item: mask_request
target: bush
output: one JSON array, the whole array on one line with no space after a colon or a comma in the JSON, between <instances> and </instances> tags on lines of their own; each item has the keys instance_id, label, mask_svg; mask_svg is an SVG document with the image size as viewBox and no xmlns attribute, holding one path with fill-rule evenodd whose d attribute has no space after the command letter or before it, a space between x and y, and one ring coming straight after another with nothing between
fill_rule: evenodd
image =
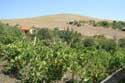
<instances>
[{"instance_id":1,"label":"bush","mask_svg":"<svg viewBox=\"0 0 125 83\"><path fill-rule=\"evenodd\" d=\"M68 28L66 31L62 31L59 33L59 37L63 40L61 41L68 42L66 43L71 45L73 43L77 42L77 39L78 41L81 36L81 34L73 31L72 29L71 32Z\"/></svg>"},{"instance_id":2,"label":"bush","mask_svg":"<svg viewBox=\"0 0 125 83\"><path fill-rule=\"evenodd\" d=\"M111 40L107 39L109 40L105 39L107 40L102 40L102 42L100 42L101 49L103 49L109 52L115 52L116 48L116 44L115 41Z\"/></svg>"},{"instance_id":3,"label":"bush","mask_svg":"<svg viewBox=\"0 0 125 83\"><path fill-rule=\"evenodd\" d=\"M11 74L17 78L22 82L19 83L43 83L44 80L47 83L51 83L58 82L58 80L67 79L75 81L77 81L76 77L80 78L81 79L81 83L98 83L105 78L110 74L120 68L124 68L125 58L125 52L122 46L124 46L124 41L123 39L119 40L119 47L120 48L116 49L116 44L114 40L107 39L103 36L87 37L81 36L81 34L73 31L73 30L60 31L57 29L54 30L42 29L39 30L37 35L37 42L34 46L32 41L27 39L23 39L22 33L16 28L16 29L11 27L7 25L1 24L0 26L0 30L4 30L0 32L0 41L6 41L7 43L0 42L0 58L4 59L7 62L4 67L3 71L7 74ZM70 72L72 76L66 76L66 72ZM53 39L57 39L52 43L51 43ZM48 44L47 46L48 42L49 40L49 46ZM27 36L27 34L24 35Z\"/></svg>"},{"instance_id":4,"label":"bush","mask_svg":"<svg viewBox=\"0 0 125 83\"><path fill-rule=\"evenodd\" d=\"M119 46L123 48L125 48L125 39L120 39L118 42Z\"/></svg>"},{"instance_id":5,"label":"bush","mask_svg":"<svg viewBox=\"0 0 125 83\"><path fill-rule=\"evenodd\" d=\"M47 39L52 40L53 36L53 35L52 31L51 31L46 28L43 28L39 30L37 34L37 37L41 40Z\"/></svg>"},{"instance_id":6,"label":"bush","mask_svg":"<svg viewBox=\"0 0 125 83\"><path fill-rule=\"evenodd\" d=\"M117 21L113 21L112 26L113 29L117 29L121 30L123 27L123 26L122 22L118 21L117 23Z\"/></svg>"},{"instance_id":7,"label":"bush","mask_svg":"<svg viewBox=\"0 0 125 83\"><path fill-rule=\"evenodd\" d=\"M94 39L92 38L85 38L83 41L84 46L87 47L91 47L95 45L96 45Z\"/></svg>"},{"instance_id":8,"label":"bush","mask_svg":"<svg viewBox=\"0 0 125 83\"><path fill-rule=\"evenodd\" d=\"M96 20L90 20L89 23L90 25L95 26L97 25L95 21Z\"/></svg>"},{"instance_id":9,"label":"bush","mask_svg":"<svg viewBox=\"0 0 125 83\"><path fill-rule=\"evenodd\" d=\"M111 24L107 21L101 21L95 24L98 26L104 27L108 27L106 28L110 27Z\"/></svg>"},{"instance_id":10,"label":"bush","mask_svg":"<svg viewBox=\"0 0 125 83\"><path fill-rule=\"evenodd\" d=\"M22 38L22 32L18 29L20 28L15 27L2 24L0 24L0 36L1 34L0 38L0 42L4 44L10 44L16 41L17 40L21 40Z\"/></svg>"}]
</instances>

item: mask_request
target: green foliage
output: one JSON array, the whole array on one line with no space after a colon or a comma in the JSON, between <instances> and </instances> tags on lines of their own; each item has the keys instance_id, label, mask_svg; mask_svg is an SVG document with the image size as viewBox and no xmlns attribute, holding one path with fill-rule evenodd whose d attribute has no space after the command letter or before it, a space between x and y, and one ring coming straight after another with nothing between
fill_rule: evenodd
<instances>
[{"instance_id":1,"label":"green foliage","mask_svg":"<svg viewBox=\"0 0 125 83\"><path fill-rule=\"evenodd\" d=\"M117 29L121 30L123 27L123 23L119 21L120 22L114 21L113 21L112 25L113 29Z\"/></svg>"},{"instance_id":2,"label":"green foliage","mask_svg":"<svg viewBox=\"0 0 125 83\"><path fill-rule=\"evenodd\" d=\"M123 48L125 48L125 39L120 39L118 42L119 46Z\"/></svg>"},{"instance_id":3,"label":"green foliage","mask_svg":"<svg viewBox=\"0 0 125 83\"><path fill-rule=\"evenodd\" d=\"M0 36L1 34L0 38L0 42L4 44L8 44L12 43L16 40L21 40L22 36L22 32L18 29L20 28L15 27L7 26L9 25L0 24Z\"/></svg>"},{"instance_id":4,"label":"green foliage","mask_svg":"<svg viewBox=\"0 0 125 83\"><path fill-rule=\"evenodd\" d=\"M89 24L93 26L97 26L97 25L95 21L96 20L91 20L90 19Z\"/></svg>"},{"instance_id":5,"label":"green foliage","mask_svg":"<svg viewBox=\"0 0 125 83\"><path fill-rule=\"evenodd\" d=\"M7 74L12 75L19 79L21 83L43 83L44 80L47 83L51 83L59 81L57 80L62 80L66 78L65 73L67 72L71 72L72 76L68 78L72 78L73 82L78 81L74 79L76 78L74 77L79 77L80 78L82 83L99 83L106 77L113 72L120 68L124 68L125 66L125 58L124 39L120 39L117 46L116 42L112 40L108 39L107 39L103 36L85 37L78 33L73 31L73 30L60 31L57 29L53 30L49 30L44 28L39 30L37 34L36 33L37 41L37 42L35 46L33 44L33 40L28 40L30 36L27 34L23 35L23 33L16 27L11 27L7 25L1 24L0 25L0 58L4 59L7 63L3 71ZM27 36L28 39L24 39L23 36ZM103 25L106 26L108 25Z\"/></svg>"},{"instance_id":6,"label":"green foliage","mask_svg":"<svg viewBox=\"0 0 125 83\"><path fill-rule=\"evenodd\" d=\"M37 35L40 40L45 39L52 39L53 35L51 31L50 32L47 28L43 28L39 30L37 34Z\"/></svg>"},{"instance_id":7,"label":"green foliage","mask_svg":"<svg viewBox=\"0 0 125 83\"><path fill-rule=\"evenodd\" d=\"M76 43L80 40L81 36L81 34L73 31L72 29L71 32L68 28L66 31L62 31L59 33L59 37L63 40L61 41L67 42L67 44L72 45Z\"/></svg>"},{"instance_id":8,"label":"green foliage","mask_svg":"<svg viewBox=\"0 0 125 83\"><path fill-rule=\"evenodd\" d=\"M87 47L91 47L95 45L95 42L93 38L85 38L83 41L84 46Z\"/></svg>"},{"instance_id":9,"label":"green foliage","mask_svg":"<svg viewBox=\"0 0 125 83\"><path fill-rule=\"evenodd\" d=\"M97 24L97 26L106 27L106 28L110 27L111 24L107 21L101 21L97 22L96 26Z\"/></svg>"},{"instance_id":10,"label":"green foliage","mask_svg":"<svg viewBox=\"0 0 125 83\"><path fill-rule=\"evenodd\" d=\"M78 20L73 20L75 21L71 21L67 24L71 25L78 26L78 27L83 26L86 24L96 27L97 26L107 28L111 28L115 29L122 30L123 27L125 27L125 22L123 21L114 21L116 20L112 21L107 21L105 20L101 21L91 20L87 21L83 20L76 21Z\"/></svg>"},{"instance_id":11,"label":"green foliage","mask_svg":"<svg viewBox=\"0 0 125 83\"><path fill-rule=\"evenodd\" d=\"M100 42L101 49L103 49L109 52L113 52L116 51L116 45L115 41L111 40L107 39L109 40L104 40Z\"/></svg>"}]
</instances>

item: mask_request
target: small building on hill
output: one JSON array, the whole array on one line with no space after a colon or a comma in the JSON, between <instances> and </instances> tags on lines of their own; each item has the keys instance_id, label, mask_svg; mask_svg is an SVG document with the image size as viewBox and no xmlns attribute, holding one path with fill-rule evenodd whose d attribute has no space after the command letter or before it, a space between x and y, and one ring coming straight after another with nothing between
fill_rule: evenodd
<instances>
[{"instance_id":1,"label":"small building on hill","mask_svg":"<svg viewBox=\"0 0 125 83\"><path fill-rule=\"evenodd\" d=\"M32 26L29 30L29 33L32 35L36 35L39 29L33 26L33 28Z\"/></svg>"},{"instance_id":2,"label":"small building on hill","mask_svg":"<svg viewBox=\"0 0 125 83\"><path fill-rule=\"evenodd\" d=\"M37 27L31 26L22 26L20 29L22 32L31 34L32 35L38 34L37 33L39 29Z\"/></svg>"},{"instance_id":3,"label":"small building on hill","mask_svg":"<svg viewBox=\"0 0 125 83\"><path fill-rule=\"evenodd\" d=\"M23 26L20 28L21 30L22 31L25 33L28 33L31 27L32 26Z\"/></svg>"}]
</instances>

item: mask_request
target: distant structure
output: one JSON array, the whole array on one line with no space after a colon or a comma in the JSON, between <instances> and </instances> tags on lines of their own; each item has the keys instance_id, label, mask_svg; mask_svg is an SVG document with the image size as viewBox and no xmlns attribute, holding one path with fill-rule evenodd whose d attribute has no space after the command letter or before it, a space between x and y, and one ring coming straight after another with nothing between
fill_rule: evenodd
<instances>
[{"instance_id":1,"label":"distant structure","mask_svg":"<svg viewBox=\"0 0 125 83\"><path fill-rule=\"evenodd\" d=\"M20 28L21 30L22 31L25 33L28 33L31 27L29 26L23 26Z\"/></svg>"},{"instance_id":2,"label":"distant structure","mask_svg":"<svg viewBox=\"0 0 125 83\"><path fill-rule=\"evenodd\" d=\"M32 26L29 30L29 33L32 35L36 35L38 31L38 28L37 28L33 26L33 28Z\"/></svg>"},{"instance_id":3,"label":"distant structure","mask_svg":"<svg viewBox=\"0 0 125 83\"><path fill-rule=\"evenodd\" d=\"M38 28L37 28L33 26L23 26L19 29L25 33L31 33L29 34L34 35L38 32Z\"/></svg>"},{"instance_id":4,"label":"distant structure","mask_svg":"<svg viewBox=\"0 0 125 83\"><path fill-rule=\"evenodd\" d=\"M32 27L30 26L22 26L21 28L21 32L22 31L25 33L24 38L25 40L26 36L27 32L28 33L34 37L33 42L34 47L35 46L37 39L36 35L38 31L38 28L37 28L33 26Z\"/></svg>"},{"instance_id":5,"label":"distant structure","mask_svg":"<svg viewBox=\"0 0 125 83\"><path fill-rule=\"evenodd\" d=\"M125 27L124 28L123 26L122 31L125 31Z\"/></svg>"},{"instance_id":6,"label":"distant structure","mask_svg":"<svg viewBox=\"0 0 125 83\"><path fill-rule=\"evenodd\" d=\"M74 25L75 21L76 20L70 20L68 23L68 24L73 25Z\"/></svg>"},{"instance_id":7,"label":"distant structure","mask_svg":"<svg viewBox=\"0 0 125 83\"><path fill-rule=\"evenodd\" d=\"M70 20L68 23L68 24L79 27L81 26L81 23L79 21L75 20Z\"/></svg>"}]
</instances>

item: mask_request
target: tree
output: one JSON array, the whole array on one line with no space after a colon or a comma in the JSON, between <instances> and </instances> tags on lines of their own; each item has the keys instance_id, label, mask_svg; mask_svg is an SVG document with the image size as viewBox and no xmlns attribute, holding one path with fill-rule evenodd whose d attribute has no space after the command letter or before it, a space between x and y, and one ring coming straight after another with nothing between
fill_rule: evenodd
<instances>
[{"instance_id":1,"label":"tree","mask_svg":"<svg viewBox=\"0 0 125 83\"><path fill-rule=\"evenodd\" d=\"M100 42L101 49L103 49L109 52L115 52L116 48L116 44L115 41L107 39Z\"/></svg>"},{"instance_id":2,"label":"tree","mask_svg":"<svg viewBox=\"0 0 125 83\"><path fill-rule=\"evenodd\" d=\"M122 22L118 21L117 23L117 21L113 21L112 26L113 29L117 29L121 30L123 27Z\"/></svg>"},{"instance_id":3,"label":"tree","mask_svg":"<svg viewBox=\"0 0 125 83\"><path fill-rule=\"evenodd\" d=\"M105 27L109 28L107 27L110 27L110 23L107 21L99 21L97 24L97 26Z\"/></svg>"},{"instance_id":4,"label":"tree","mask_svg":"<svg viewBox=\"0 0 125 83\"><path fill-rule=\"evenodd\" d=\"M95 45L95 42L93 38L85 38L83 41L84 46L87 47L91 47Z\"/></svg>"},{"instance_id":5,"label":"tree","mask_svg":"<svg viewBox=\"0 0 125 83\"><path fill-rule=\"evenodd\" d=\"M121 39L118 41L118 45L123 48L125 48L125 39Z\"/></svg>"},{"instance_id":6,"label":"tree","mask_svg":"<svg viewBox=\"0 0 125 83\"><path fill-rule=\"evenodd\" d=\"M53 36L53 35L52 31L47 29L48 28L43 28L38 31L36 36L41 40L47 39L52 40Z\"/></svg>"},{"instance_id":7,"label":"tree","mask_svg":"<svg viewBox=\"0 0 125 83\"><path fill-rule=\"evenodd\" d=\"M89 23L90 25L95 26L96 26L96 24L95 20L90 20Z\"/></svg>"}]
</instances>

